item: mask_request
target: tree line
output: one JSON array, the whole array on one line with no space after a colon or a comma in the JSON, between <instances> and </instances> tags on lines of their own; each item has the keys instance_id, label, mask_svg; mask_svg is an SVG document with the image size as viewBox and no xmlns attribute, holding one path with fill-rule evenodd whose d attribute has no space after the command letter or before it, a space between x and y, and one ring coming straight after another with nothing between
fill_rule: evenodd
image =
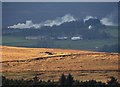
<instances>
[{"instance_id":1,"label":"tree line","mask_svg":"<svg viewBox=\"0 0 120 87\"><path fill-rule=\"evenodd\" d=\"M7 87L11 86L16 87L120 87L120 84L119 84L117 79L113 77L112 78L111 76L109 81L106 82L108 83L100 82L99 80L99 82L95 80L83 81L74 80L73 76L70 74L69 73L66 77L63 73L60 77L59 81L55 81L51 80L46 81L40 80L36 75L33 79L29 80L23 80L25 79L18 80L8 79L4 76L1 76L2 80L2 87Z\"/></svg>"}]
</instances>

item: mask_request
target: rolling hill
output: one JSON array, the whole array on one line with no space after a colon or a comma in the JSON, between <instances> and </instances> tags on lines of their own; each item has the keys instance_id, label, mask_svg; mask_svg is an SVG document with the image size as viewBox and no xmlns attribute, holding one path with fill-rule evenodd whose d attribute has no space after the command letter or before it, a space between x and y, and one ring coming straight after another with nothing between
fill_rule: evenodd
<instances>
[{"instance_id":1,"label":"rolling hill","mask_svg":"<svg viewBox=\"0 0 120 87\"><path fill-rule=\"evenodd\" d=\"M4 73L2 74L9 78L13 78L17 79L24 78L29 79L33 77L31 76L37 75L41 77L42 79L46 79L55 77L55 79L59 79L56 76L60 75L62 73L74 73L72 74L77 75L76 78L77 80L78 78L78 72L82 71L82 74L89 73L88 77L84 79L89 79L92 77L90 76L89 76L91 72L102 74L101 70L102 71L107 74L109 72L108 76L114 75L115 76L119 74L116 72L112 72L112 74L111 75L111 71L119 71L118 64L118 54L116 53L111 53L97 52L78 50L59 49L41 48L26 48L18 47L2 46L2 59L0 63L1 65L2 63L2 68L0 71ZM102 78L103 82L105 79ZM96 78L100 78L98 77L93 77ZM50 76L55 75L52 77ZM103 77L105 76L103 75Z\"/></svg>"},{"instance_id":2,"label":"rolling hill","mask_svg":"<svg viewBox=\"0 0 120 87\"><path fill-rule=\"evenodd\" d=\"M29 48L13 47L3 46L2 49L2 60L1 62L3 65L3 71L6 71L6 69L14 72L16 67L17 71L21 70L21 68L23 68L22 71L25 70L29 69L38 70L118 70L118 55L117 53L113 53L95 52L90 51L72 50L59 49L35 48ZM14 67L14 66L8 69L6 68L9 67L9 64L18 65ZM25 66L30 66L26 68L25 67ZM41 67L36 67L36 66L40 66ZM4 67L5 64L6 67ZM24 67L21 66L25 65L24 66ZM7 63L7 67L6 65ZM33 66L34 64L34 68ZM13 68L15 69L12 69Z\"/></svg>"}]
</instances>

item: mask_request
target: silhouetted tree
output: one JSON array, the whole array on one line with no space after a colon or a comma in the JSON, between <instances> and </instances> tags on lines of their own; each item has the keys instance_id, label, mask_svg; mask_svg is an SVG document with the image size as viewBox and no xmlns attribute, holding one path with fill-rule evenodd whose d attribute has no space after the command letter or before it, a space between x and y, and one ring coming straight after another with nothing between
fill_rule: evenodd
<instances>
[{"instance_id":1,"label":"silhouetted tree","mask_svg":"<svg viewBox=\"0 0 120 87\"><path fill-rule=\"evenodd\" d=\"M36 75L33 79L33 85L39 85L40 81L39 83L39 79Z\"/></svg>"},{"instance_id":2,"label":"silhouetted tree","mask_svg":"<svg viewBox=\"0 0 120 87\"><path fill-rule=\"evenodd\" d=\"M59 82L50 81L52 80L45 81L39 80L37 76L36 76L31 80L25 80L23 79L19 80L7 79L6 77L2 76L1 75L2 81L2 87L120 87L120 85L117 80L118 79L116 79L113 77L111 77L111 81L110 79L107 83L99 82L95 81L97 80L82 81L81 82L76 80L77 81L74 81L72 76L70 73L67 77L67 79L64 74L62 74L60 79L59 81L61 82L57 83Z\"/></svg>"},{"instance_id":3,"label":"silhouetted tree","mask_svg":"<svg viewBox=\"0 0 120 87\"><path fill-rule=\"evenodd\" d=\"M66 85L68 86L72 86L73 82L74 82L73 78L71 74L68 74L67 78L66 79Z\"/></svg>"},{"instance_id":4,"label":"silhouetted tree","mask_svg":"<svg viewBox=\"0 0 120 87\"><path fill-rule=\"evenodd\" d=\"M61 86L65 86L66 82L66 78L64 74L62 74L59 81Z\"/></svg>"},{"instance_id":5,"label":"silhouetted tree","mask_svg":"<svg viewBox=\"0 0 120 87\"><path fill-rule=\"evenodd\" d=\"M110 77L111 80L107 81L108 86L111 87L118 87L119 84L118 83L117 79L113 77Z\"/></svg>"}]
</instances>

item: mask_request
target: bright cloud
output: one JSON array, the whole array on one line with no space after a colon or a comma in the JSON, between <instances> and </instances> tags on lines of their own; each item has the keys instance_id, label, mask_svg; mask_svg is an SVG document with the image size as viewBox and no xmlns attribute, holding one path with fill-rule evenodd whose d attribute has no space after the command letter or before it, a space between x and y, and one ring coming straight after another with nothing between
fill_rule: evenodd
<instances>
[{"instance_id":1,"label":"bright cloud","mask_svg":"<svg viewBox=\"0 0 120 87\"><path fill-rule=\"evenodd\" d=\"M58 26L66 22L70 22L78 20L75 18L70 14L66 14L65 16L56 18L55 20L47 20L43 22L36 24L33 23L32 20L26 20L26 22L24 23L20 23L10 26L8 26L8 28L12 28L16 29L17 28L21 29L30 28L37 28L35 29L40 28L43 26L50 26L51 27L55 25Z\"/></svg>"}]
</instances>

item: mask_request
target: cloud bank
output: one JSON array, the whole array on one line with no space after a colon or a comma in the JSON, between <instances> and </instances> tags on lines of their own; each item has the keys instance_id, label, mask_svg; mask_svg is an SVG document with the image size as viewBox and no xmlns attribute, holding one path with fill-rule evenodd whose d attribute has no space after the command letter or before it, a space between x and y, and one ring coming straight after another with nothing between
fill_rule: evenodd
<instances>
[{"instance_id":1,"label":"cloud bank","mask_svg":"<svg viewBox=\"0 0 120 87\"><path fill-rule=\"evenodd\" d=\"M112 20L106 17L104 19L103 17L100 21L102 22L102 24L110 26L115 26L117 24L114 24Z\"/></svg>"},{"instance_id":2,"label":"cloud bank","mask_svg":"<svg viewBox=\"0 0 120 87\"><path fill-rule=\"evenodd\" d=\"M70 14L67 14L61 17L59 17L54 20L47 20L43 22L39 23L33 23L32 20L26 20L26 22L25 23L21 23L15 24L11 26L8 26L8 28L19 29L24 29L29 28L27 29L32 28L39 29L44 26L54 27L52 26L56 25L54 26L59 26L64 23L67 22L77 21L78 19L74 17ZM100 19L99 18L100 22L103 24L109 26L115 26L118 24L114 22L118 19L116 19L114 18L118 16L115 16L111 14L112 15L109 15ZM92 18L93 19L98 19L97 17L90 16L86 16L83 20L84 24L85 22L86 21ZM91 26L89 26L89 29L91 29Z\"/></svg>"},{"instance_id":3,"label":"cloud bank","mask_svg":"<svg viewBox=\"0 0 120 87\"><path fill-rule=\"evenodd\" d=\"M86 16L83 20L85 24L85 20L86 21L90 19L97 19L97 17L90 16Z\"/></svg>"},{"instance_id":4,"label":"cloud bank","mask_svg":"<svg viewBox=\"0 0 120 87\"><path fill-rule=\"evenodd\" d=\"M66 22L70 22L78 20L75 18L70 14L67 14L62 17L59 17L54 20L47 20L43 22L36 24L33 23L32 20L26 20L26 22L24 23L20 23L10 26L7 27L9 28L11 28L18 29L16 28L20 29L29 28L33 28L37 29L42 27L45 26L50 26L51 27L55 25L58 26Z\"/></svg>"},{"instance_id":5,"label":"cloud bank","mask_svg":"<svg viewBox=\"0 0 120 87\"><path fill-rule=\"evenodd\" d=\"M117 21L117 17L116 19L117 15L115 15L111 14L107 16L100 19L100 22L105 25L108 26L117 26L117 23L114 22ZM83 20L85 24L85 20L86 21L90 19L99 19L96 17L90 16L86 16Z\"/></svg>"},{"instance_id":6,"label":"cloud bank","mask_svg":"<svg viewBox=\"0 0 120 87\"><path fill-rule=\"evenodd\" d=\"M113 11L112 13L101 19L101 22L106 25L113 26L117 26L118 24L118 12L117 11Z\"/></svg>"}]
</instances>

